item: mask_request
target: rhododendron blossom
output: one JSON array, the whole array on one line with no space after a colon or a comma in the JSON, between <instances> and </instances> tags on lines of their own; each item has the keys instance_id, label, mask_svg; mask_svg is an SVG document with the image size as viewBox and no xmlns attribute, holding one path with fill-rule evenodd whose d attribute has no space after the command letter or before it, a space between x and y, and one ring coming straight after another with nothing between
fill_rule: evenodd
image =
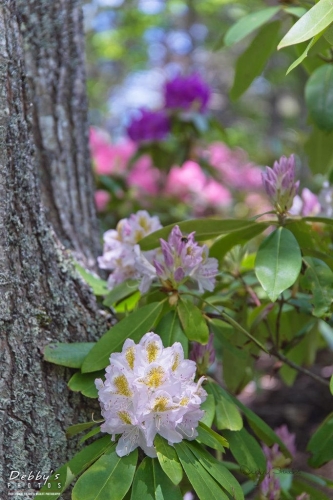
<instances>
[{"instance_id":1,"label":"rhododendron blossom","mask_svg":"<svg viewBox=\"0 0 333 500\"><path fill-rule=\"evenodd\" d=\"M140 277L135 261L134 246L144 237L162 227L157 216L152 217L145 211L138 211L136 214L132 214L129 218L120 220L116 229L107 231L104 235L104 244L103 255L98 258L98 264L101 269L112 271L108 279L108 287L111 289L116 285L128 279L136 279ZM145 258L150 262L155 255L154 251L144 252Z\"/></svg>"},{"instance_id":2,"label":"rhododendron blossom","mask_svg":"<svg viewBox=\"0 0 333 500\"><path fill-rule=\"evenodd\" d=\"M153 442L157 433L166 439L170 445L181 442L184 438L190 440L195 439L198 435L196 428L204 413L200 408L201 403L206 399L206 391L201 387L204 377L195 383L196 364L192 361L184 359L184 353L181 345L178 341L170 347L164 348L160 337L153 332L149 332L142 337L138 345L132 339L126 339L121 353L112 353L110 357L110 364L106 369L106 380L96 379L95 384L97 388L103 417L105 421L101 426L101 431L111 434L113 442L118 434L122 434L115 450L120 457L127 455L139 446L149 457L157 457Z\"/></svg>"},{"instance_id":3,"label":"rhododendron blossom","mask_svg":"<svg viewBox=\"0 0 333 500\"><path fill-rule=\"evenodd\" d=\"M155 278L159 278L163 286L169 289L178 289L178 287L189 279L196 281L200 292L206 290L213 291L215 284L215 279L218 272L218 263L217 259L208 257L208 248L206 245L200 246L194 239L195 231L186 236L184 236L177 225L172 230L167 241L160 239L161 251L157 253L151 263L141 251L139 245L135 245L136 261L136 265L138 270L142 277L139 289L143 293L147 291Z\"/></svg>"},{"instance_id":4,"label":"rhododendron blossom","mask_svg":"<svg viewBox=\"0 0 333 500\"><path fill-rule=\"evenodd\" d=\"M284 214L290 210L292 206L294 198L297 193L299 185L299 181L295 182L295 159L293 154L288 158L282 156L279 161L274 163L273 168L266 167L266 171L262 173L262 178L265 190L276 210L280 214Z\"/></svg>"}]
</instances>

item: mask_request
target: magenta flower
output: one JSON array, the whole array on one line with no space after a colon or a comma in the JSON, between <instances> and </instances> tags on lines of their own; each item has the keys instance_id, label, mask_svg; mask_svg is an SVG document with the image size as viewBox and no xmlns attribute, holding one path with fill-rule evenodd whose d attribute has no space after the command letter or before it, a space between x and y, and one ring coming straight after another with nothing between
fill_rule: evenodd
<instances>
[{"instance_id":1,"label":"magenta flower","mask_svg":"<svg viewBox=\"0 0 333 500\"><path fill-rule=\"evenodd\" d=\"M211 90L207 83L197 74L193 74L188 76L178 76L166 83L164 91L165 99L165 107L171 109L194 110L198 110L202 112L206 112L209 99L211 94Z\"/></svg>"},{"instance_id":2,"label":"magenta flower","mask_svg":"<svg viewBox=\"0 0 333 500\"><path fill-rule=\"evenodd\" d=\"M282 156L278 162L275 162L273 168L266 167L266 171L262 173L262 179L265 190L276 210L278 214L286 214L292 206L294 198L297 193L299 185L299 181L295 182L295 158L293 154L288 158Z\"/></svg>"},{"instance_id":3,"label":"magenta flower","mask_svg":"<svg viewBox=\"0 0 333 500\"><path fill-rule=\"evenodd\" d=\"M139 289L143 293L147 291L154 280L158 278L167 289L178 289L179 286L190 279L196 281L200 292L206 290L213 291L215 284L215 279L218 272L218 261L214 258L208 258L208 246L199 246L194 239L194 232L186 236L184 236L177 225L172 230L167 241L160 238L161 248L151 263L145 257L141 251L139 245L135 246L136 260L136 268L142 277Z\"/></svg>"},{"instance_id":4,"label":"magenta flower","mask_svg":"<svg viewBox=\"0 0 333 500\"><path fill-rule=\"evenodd\" d=\"M144 109L140 109L141 116L132 119L132 121L127 129L127 133L130 139L136 142L149 141L156 141L165 139L170 130L170 120L164 111L152 111Z\"/></svg>"}]
</instances>

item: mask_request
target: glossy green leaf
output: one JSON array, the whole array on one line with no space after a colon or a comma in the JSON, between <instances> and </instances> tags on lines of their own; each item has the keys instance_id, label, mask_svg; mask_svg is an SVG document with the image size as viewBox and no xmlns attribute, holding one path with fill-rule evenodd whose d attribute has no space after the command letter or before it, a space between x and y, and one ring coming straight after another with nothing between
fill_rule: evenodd
<instances>
[{"instance_id":1,"label":"glossy green leaf","mask_svg":"<svg viewBox=\"0 0 333 500\"><path fill-rule=\"evenodd\" d=\"M90 438L94 436L100 432L101 432L101 427L99 426L90 431L81 438L79 442L81 444Z\"/></svg>"},{"instance_id":2,"label":"glossy green leaf","mask_svg":"<svg viewBox=\"0 0 333 500\"><path fill-rule=\"evenodd\" d=\"M225 45L230 46L240 41L263 25L270 20L273 16L279 12L280 7L269 7L259 11L250 13L242 18L231 27L227 32L224 38Z\"/></svg>"},{"instance_id":3,"label":"glossy green leaf","mask_svg":"<svg viewBox=\"0 0 333 500\"><path fill-rule=\"evenodd\" d=\"M183 441L180 443L175 445L175 449L185 472L188 478L200 500L228 500L228 498L219 485L200 463L189 448L187 442Z\"/></svg>"},{"instance_id":4,"label":"glossy green leaf","mask_svg":"<svg viewBox=\"0 0 333 500\"><path fill-rule=\"evenodd\" d=\"M242 403L236 397L231 394L228 395L232 400L241 410L244 414L251 428L258 438L266 444L266 445L271 446L275 443L277 443L282 452L287 456L291 458L291 455L288 449L284 443L280 438L271 428L271 427L256 414Z\"/></svg>"},{"instance_id":5,"label":"glossy green leaf","mask_svg":"<svg viewBox=\"0 0 333 500\"><path fill-rule=\"evenodd\" d=\"M300 64L301 64L308 55L309 51L314 45L317 42L321 35L316 35L316 36L312 38L312 39L309 43L304 51L289 67L286 73L286 75L287 75Z\"/></svg>"},{"instance_id":6,"label":"glossy green leaf","mask_svg":"<svg viewBox=\"0 0 333 500\"><path fill-rule=\"evenodd\" d=\"M95 344L94 342L89 342L85 343L59 343L51 344L47 345L44 351L44 359L47 361L55 364L72 368L80 368L85 358L91 350Z\"/></svg>"},{"instance_id":7,"label":"glossy green leaf","mask_svg":"<svg viewBox=\"0 0 333 500\"><path fill-rule=\"evenodd\" d=\"M251 478L260 476L260 474L266 472L266 458L259 444L251 434L250 434L244 428L239 431L224 431L224 435L229 442L230 450L236 461L241 467L242 472Z\"/></svg>"},{"instance_id":8,"label":"glossy green leaf","mask_svg":"<svg viewBox=\"0 0 333 500\"><path fill-rule=\"evenodd\" d=\"M172 346L176 342L180 342L183 348L185 358L189 357L188 356L188 339L185 335L182 329L177 312L178 311L173 310L166 314L161 320L155 330L156 333L161 337L164 347Z\"/></svg>"},{"instance_id":9,"label":"glossy green leaf","mask_svg":"<svg viewBox=\"0 0 333 500\"><path fill-rule=\"evenodd\" d=\"M194 442L186 443L188 447L196 457L199 461L199 462L220 485L231 495L234 500L244 500L244 495L241 487L238 482L225 466L221 462L217 460L201 446L199 446Z\"/></svg>"},{"instance_id":10,"label":"glossy green leaf","mask_svg":"<svg viewBox=\"0 0 333 500\"><path fill-rule=\"evenodd\" d=\"M227 234L253 225L253 221L246 221L235 219L195 219L177 223L181 230L185 235L195 231L195 239L198 241L202 241L217 237L223 234ZM166 241L172 229L176 224L171 224L147 236L138 242L142 250L145 251L153 249L160 245L160 237Z\"/></svg>"},{"instance_id":11,"label":"glossy green leaf","mask_svg":"<svg viewBox=\"0 0 333 500\"><path fill-rule=\"evenodd\" d=\"M333 5L331 0L321 0L316 4L310 10L299 19L287 33L281 41L278 47L278 49L291 45L297 44L310 39L320 33L333 22Z\"/></svg>"},{"instance_id":12,"label":"glossy green leaf","mask_svg":"<svg viewBox=\"0 0 333 500\"><path fill-rule=\"evenodd\" d=\"M312 456L309 461L310 465L315 468L320 467L324 464L333 459L333 412L326 417L326 418L313 435L308 443L307 450L311 452Z\"/></svg>"},{"instance_id":13,"label":"glossy green leaf","mask_svg":"<svg viewBox=\"0 0 333 500\"><path fill-rule=\"evenodd\" d=\"M333 132L329 133L321 130L314 126L313 130L305 144L304 149L307 155L310 168L313 174L326 174L330 171L333 166L333 152L332 148L333 138Z\"/></svg>"},{"instance_id":14,"label":"glossy green leaf","mask_svg":"<svg viewBox=\"0 0 333 500\"><path fill-rule=\"evenodd\" d=\"M142 307L122 320L105 333L95 345L83 362L81 369L83 373L90 372L105 368L108 365L111 352L120 352L126 339L130 338L138 342L144 334L152 330L153 326L155 325L163 307L163 303L152 303Z\"/></svg>"},{"instance_id":15,"label":"glossy green leaf","mask_svg":"<svg viewBox=\"0 0 333 500\"><path fill-rule=\"evenodd\" d=\"M196 441L218 451L225 452L224 447L229 447L227 440L207 426L203 422L199 422L199 426L197 428L198 436L196 439Z\"/></svg>"},{"instance_id":16,"label":"glossy green leaf","mask_svg":"<svg viewBox=\"0 0 333 500\"><path fill-rule=\"evenodd\" d=\"M155 438L154 443L156 449L158 460L164 472L175 485L179 484L182 479L183 475L183 470L181 466L176 452L174 448L167 443L167 441L158 434L157 434Z\"/></svg>"},{"instance_id":17,"label":"glossy green leaf","mask_svg":"<svg viewBox=\"0 0 333 500\"><path fill-rule=\"evenodd\" d=\"M105 452L115 447L115 444L110 442L110 436L105 436L86 447L75 455L71 460L55 471L55 472L49 479L47 484L41 488L41 489L35 496L40 500L50 500L50 493L52 493L52 498L55 499L59 498L62 493L66 490L74 479L89 467ZM48 484L52 484L49 489ZM60 488L58 487L60 483Z\"/></svg>"},{"instance_id":18,"label":"glossy green leaf","mask_svg":"<svg viewBox=\"0 0 333 500\"><path fill-rule=\"evenodd\" d=\"M270 224L258 222L260 223L254 223L245 228L235 231L220 238L213 243L209 250L209 256L216 258L221 262L224 258L227 253L236 245L243 244L262 233L268 226Z\"/></svg>"},{"instance_id":19,"label":"glossy green leaf","mask_svg":"<svg viewBox=\"0 0 333 500\"><path fill-rule=\"evenodd\" d=\"M119 302L114 306L114 310L118 313L127 313L133 311L137 305L141 297L141 292L137 291L125 298Z\"/></svg>"},{"instance_id":20,"label":"glossy green leaf","mask_svg":"<svg viewBox=\"0 0 333 500\"><path fill-rule=\"evenodd\" d=\"M98 378L104 378L105 374L105 370L100 371L88 373L84 373L78 372L74 374L68 382L68 386L72 391L77 392L81 392L85 396L91 398L98 398L98 392L95 385L95 380Z\"/></svg>"},{"instance_id":21,"label":"glossy green leaf","mask_svg":"<svg viewBox=\"0 0 333 500\"><path fill-rule=\"evenodd\" d=\"M255 270L256 276L272 302L274 302L282 292L294 284L297 279L301 269L302 261L301 252L297 241L291 232L287 229L280 227L268 236L261 244L258 250L255 263Z\"/></svg>"},{"instance_id":22,"label":"glossy green leaf","mask_svg":"<svg viewBox=\"0 0 333 500\"><path fill-rule=\"evenodd\" d=\"M304 257L304 261L307 267L304 275L301 281L302 286L313 293L313 302L314 306L313 315L317 317L321 317L329 311L333 298L333 273L329 267L329 266L319 259L308 257Z\"/></svg>"},{"instance_id":23,"label":"glossy green leaf","mask_svg":"<svg viewBox=\"0 0 333 500\"><path fill-rule=\"evenodd\" d=\"M72 494L72 500L122 500L129 489L132 483L136 467L138 455L137 449L133 451L127 456L123 457L119 457L114 448L97 460L79 479L74 486Z\"/></svg>"},{"instance_id":24,"label":"glossy green leaf","mask_svg":"<svg viewBox=\"0 0 333 500\"><path fill-rule=\"evenodd\" d=\"M307 11L308 10L302 7L291 7L283 6L283 10L286 12L299 18L303 16Z\"/></svg>"},{"instance_id":25,"label":"glossy green leaf","mask_svg":"<svg viewBox=\"0 0 333 500\"><path fill-rule=\"evenodd\" d=\"M92 289L94 294L98 296L103 296L107 294L108 290L107 286L107 282L96 276L95 276L89 272L77 263L75 263L75 267L78 272L84 280L85 282L89 284Z\"/></svg>"},{"instance_id":26,"label":"glossy green leaf","mask_svg":"<svg viewBox=\"0 0 333 500\"><path fill-rule=\"evenodd\" d=\"M71 437L76 435L96 425L96 422L84 422L86 423L81 423L74 425L71 426L66 429L66 435L67 437Z\"/></svg>"},{"instance_id":27,"label":"glossy green leaf","mask_svg":"<svg viewBox=\"0 0 333 500\"><path fill-rule=\"evenodd\" d=\"M215 383L210 383L205 386L208 392L213 394L215 399L216 411L215 419L216 421L216 425L219 430L226 429L235 430L233 431L239 430L243 427L243 423L242 418L239 411L237 407L229 397L227 392Z\"/></svg>"},{"instance_id":28,"label":"glossy green leaf","mask_svg":"<svg viewBox=\"0 0 333 500\"><path fill-rule=\"evenodd\" d=\"M305 99L311 117L319 129L329 132L333 130L333 68L331 64L325 64L315 70L307 82L305 89ZM332 13L333 11L333 5L332 7Z\"/></svg>"},{"instance_id":29,"label":"glossy green leaf","mask_svg":"<svg viewBox=\"0 0 333 500\"><path fill-rule=\"evenodd\" d=\"M138 280L128 280L122 283L121 283L113 288L106 296L104 300L103 305L110 307L119 301L132 294L137 291L138 285Z\"/></svg>"},{"instance_id":30,"label":"glossy green leaf","mask_svg":"<svg viewBox=\"0 0 333 500\"><path fill-rule=\"evenodd\" d=\"M179 318L186 336L187 336L189 340L195 341L204 344L208 343L209 333L207 324L203 316L201 311L190 301L181 297L178 303L177 307Z\"/></svg>"},{"instance_id":31,"label":"glossy green leaf","mask_svg":"<svg viewBox=\"0 0 333 500\"><path fill-rule=\"evenodd\" d=\"M215 400L213 395L212 394L208 394L206 400L202 403L200 407L205 413L204 417L202 417L201 422L206 425L206 426L211 427L214 420L215 414Z\"/></svg>"},{"instance_id":32,"label":"glossy green leaf","mask_svg":"<svg viewBox=\"0 0 333 500\"><path fill-rule=\"evenodd\" d=\"M269 58L276 50L276 46L278 41L281 22L279 21L275 21L262 27L247 49L243 52L237 60L233 85L230 91L230 95L231 99L236 100L248 89L255 78L261 75Z\"/></svg>"},{"instance_id":33,"label":"glossy green leaf","mask_svg":"<svg viewBox=\"0 0 333 500\"><path fill-rule=\"evenodd\" d=\"M179 487L174 485L163 471L157 459L153 459L146 457L139 466L135 475L132 488L131 500L168 500L171 498L174 500L182 500L182 496Z\"/></svg>"}]
</instances>

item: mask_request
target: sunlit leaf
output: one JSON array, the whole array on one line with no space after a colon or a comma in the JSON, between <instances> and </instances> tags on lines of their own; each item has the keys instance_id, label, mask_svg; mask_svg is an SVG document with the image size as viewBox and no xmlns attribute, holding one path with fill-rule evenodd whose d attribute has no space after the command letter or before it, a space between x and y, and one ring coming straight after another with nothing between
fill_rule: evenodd
<instances>
[{"instance_id":1,"label":"sunlit leaf","mask_svg":"<svg viewBox=\"0 0 333 500\"><path fill-rule=\"evenodd\" d=\"M199 308L196 307L191 301L181 298L178 303L178 307L177 308L179 316L180 321L182 325L184 331L189 340L195 341L204 344L208 343L209 333L207 324Z\"/></svg>"},{"instance_id":2,"label":"sunlit leaf","mask_svg":"<svg viewBox=\"0 0 333 500\"><path fill-rule=\"evenodd\" d=\"M107 282L89 272L77 263L75 263L75 267L76 269L84 280L85 281L89 284L93 291L95 295L99 296L103 296L107 294L108 290L107 286Z\"/></svg>"},{"instance_id":3,"label":"sunlit leaf","mask_svg":"<svg viewBox=\"0 0 333 500\"><path fill-rule=\"evenodd\" d=\"M181 466L176 452L174 448L167 443L167 441L158 434L157 434L155 438L154 443L156 450L158 459L161 466L163 470L167 475L172 482L176 485L182 480L183 474L183 470Z\"/></svg>"},{"instance_id":4,"label":"sunlit leaf","mask_svg":"<svg viewBox=\"0 0 333 500\"><path fill-rule=\"evenodd\" d=\"M230 28L225 35L224 40L226 46L230 46L240 41L254 31L270 20L273 16L279 12L280 7L269 7L259 11L250 13L250 14L243 17Z\"/></svg>"}]
</instances>

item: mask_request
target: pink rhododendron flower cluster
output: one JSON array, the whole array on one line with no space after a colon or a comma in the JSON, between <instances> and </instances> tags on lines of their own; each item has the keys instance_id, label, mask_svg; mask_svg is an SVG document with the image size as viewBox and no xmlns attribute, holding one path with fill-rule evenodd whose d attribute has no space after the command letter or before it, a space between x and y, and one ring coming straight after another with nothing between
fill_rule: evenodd
<instances>
[{"instance_id":1,"label":"pink rhododendron flower cluster","mask_svg":"<svg viewBox=\"0 0 333 500\"><path fill-rule=\"evenodd\" d=\"M290 214L295 215L301 215L305 217L318 215L321 211L321 205L318 199L318 197L307 188L304 188L300 196L298 195L295 196L291 209L289 210Z\"/></svg>"},{"instance_id":2,"label":"pink rhododendron flower cluster","mask_svg":"<svg viewBox=\"0 0 333 500\"><path fill-rule=\"evenodd\" d=\"M193 361L185 360L182 345L177 342L170 347L164 348L160 337L152 331L143 336L138 345L131 339L126 339L121 353L113 353L110 357L110 364L106 369L106 380L96 379L95 383L97 388L103 416L105 421L101 426L101 430L112 435L114 441L116 434L122 434L115 450L120 457L127 455L139 446L149 457L157 457L153 442L157 433L166 439L170 445L181 442L185 438L191 441L197 437L196 427L205 412L199 408L201 404L206 398L206 391L201 387L204 376L196 384L194 381L196 366Z\"/></svg>"},{"instance_id":3,"label":"pink rhododendron flower cluster","mask_svg":"<svg viewBox=\"0 0 333 500\"><path fill-rule=\"evenodd\" d=\"M196 282L201 293L205 290L213 291L215 284L215 279L218 272L218 263L217 259L208 257L208 248L206 245L200 246L194 239L194 232L186 236L184 236L177 225L172 230L167 241L160 239L161 251L156 253L151 263L141 251L139 245L135 245L136 261L136 266L142 278L139 288L142 293L147 292L154 279L158 278L166 289L178 289L178 287L189 279Z\"/></svg>"},{"instance_id":4,"label":"pink rhododendron flower cluster","mask_svg":"<svg viewBox=\"0 0 333 500\"><path fill-rule=\"evenodd\" d=\"M108 287L111 289L116 285L129 279L136 279L140 277L136 264L136 260L134 250L135 245L144 237L162 227L159 220L156 216L151 217L146 211L139 211L135 214L133 214L128 218L120 220L115 230L111 229L104 234L104 244L103 255L98 258L98 264L101 269L112 271L108 279ZM143 253L147 261L151 261L155 254L153 251Z\"/></svg>"}]
</instances>

